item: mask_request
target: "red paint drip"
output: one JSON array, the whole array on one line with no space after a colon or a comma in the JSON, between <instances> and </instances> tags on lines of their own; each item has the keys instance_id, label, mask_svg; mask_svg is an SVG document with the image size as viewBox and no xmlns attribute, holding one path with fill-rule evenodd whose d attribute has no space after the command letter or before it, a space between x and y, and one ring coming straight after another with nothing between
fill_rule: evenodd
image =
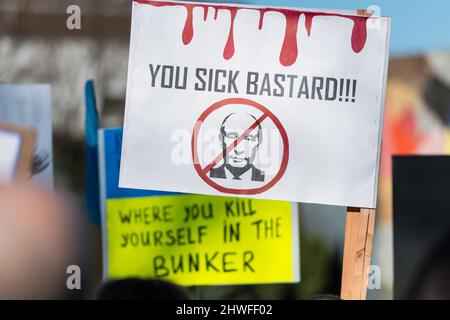
<instances>
[{"instance_id":1,"label":"red paint drip","mask_svg":"<svg viewBox=\"0 0 450 320\"><path fill-rule=\"evenodd\" d=\"M194 5L189 4L185 4L186 12L187 10L187 15L182 35L182 39L184 44L187 45L190 43L193 38L194 31L193 30L193 9Z\"/></svg>"},{"instance_id":2,"label":"red paint drip","mask_svg":"<svg viewBox=\"0 0 450 320\"><path fill-rule=\"evenodd\" d=\"M260 14L259 20L258 29L261 30L263 26L264 16L265 14L268 10L264 8L262 8L258 9L258 10Z\"/></svg>"},{"instance_id":3,"label":"red paint drip","mask_svg":"<svg viewBox=\"0 0 450 320\"><path fill-rule=\"evenodd\" d=\"M351 37L352 49L353 49L355 53L357 53L361 52L365 45L367 37L367 17L351 17L354 22L354 26L352 32L352 39Z\"/></svg>"},{"instance_id":4,"label":"red paint drip","mask_svg":"<svg viewBox=\"0 0 450 320\"><path fill-rule=\"evenodd\" d=\"M230 28L226 45L224 49L223 56L226 60L232 59L235 51L234 42L234 22L238 9L258 10L260 13L258 28L262 30L265 13L268 11L277 12L283 14L286 20L286 26L283 44L280 54L280 63L285 66L289 66L295 63L298 55L297 36L299 18L301 14L305 14L305 27L309 37L311 35L312 25L312 21L315 16L328 16L341 17L351 19L354 23L351 39L351 45L354 52L358 53L362 51L365 45L367 38L367 28L366 24L369 17L365 16L356 16L340 14L321 12L302 11L292 9L268 8L235 7L223 5L191 4L176 2L168 2L148 0L134 0L135 3L146 4L157 7L166 6L185 6L187 14L182 36L183 43L186 45L192 41L194 35L193 24L193 10L196 6L204 9L204 20L207 21L208 10L211 6L214 10L214 21L218 16L218 9L224 9L229 10L231 17Z\"/></svg>"},{"instance_id":5,"label":"red paint drip","mask_svg":"<svg viewBox=\"0 0 450 320\"><path fill-rule=\"evenodd\" d=\"M208 8L209 10L208 6L204 6L203 8L204 12L204 21L206 21L208 16Z\"/></svg>"},{"instance_id":6,"label":"red paint drip","mask_svg":"<svg viewBox=\"0 0 450 320\"><path fill-rule=\"evenodd\" d=\"M238 8L232 7L230 7L229 10L231 16L230 21L230 27L227 41L223 54L224 59L228 60L231 59L234 54L235 50L234 43L234 23Z\"/></svg>"},{"instance_id":7,"label":"red paint drip","mask_svg":"<svg viewBox=\"0 0 450 320\"><path fill-rule=\"evenodd\" d=\"M308 36L312 35L311 34L312 22L314 15L314 14L305 13L305 26Z\"/></svg>"},{"instance_id":8,"label":"red paint drip","mask_svg":"<svg viewBox=\"0 0 450 320\"><path fill-rule=\"evenodd\" d=\"M285 12L284 14L286 18L286 27L285 32L284 39L280 55L280 63L285 66L289 66L293 64L296 60L298 55L297 38L298 20L299 22L300 12L293 11L289 12Z\"/></svg>"}]
</instances>

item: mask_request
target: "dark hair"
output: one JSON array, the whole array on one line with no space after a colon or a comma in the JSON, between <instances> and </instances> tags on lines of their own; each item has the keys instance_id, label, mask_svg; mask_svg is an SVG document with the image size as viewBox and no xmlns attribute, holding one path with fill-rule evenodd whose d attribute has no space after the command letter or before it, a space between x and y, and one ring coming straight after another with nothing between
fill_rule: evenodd
<instances>
[{"instance_id":1,"label":"dark hair","mask_svg":"<svg viewBox=\"0 0 450 320\"><path fill-rule=\"evenodd\" d=\"M308 300L340 300L342 299L338 296L333 294L317 294L319 295L315 295L309 298Z\"/></svg>"},{"instance_id":2,"label":"dark hair","mask_svg":"<svg viewBox=\"0 0 450 320\"><path fill-rule=\"evenodd\" d=\"M154 279L149 279L127 278L129 279L115 280L111 280L104 283L100 286L97 292L97 300L186 300L190 299L190 296L186 289L182 287L166 281Z\"/></svg>"}]
</instances>

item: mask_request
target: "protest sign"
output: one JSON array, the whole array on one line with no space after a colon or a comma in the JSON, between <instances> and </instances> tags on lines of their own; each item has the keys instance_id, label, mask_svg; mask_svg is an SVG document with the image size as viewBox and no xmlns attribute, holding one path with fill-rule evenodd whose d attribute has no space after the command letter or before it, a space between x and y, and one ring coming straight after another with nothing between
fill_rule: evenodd
<instances>
[{"instance_id":1,"label":"protest sign","mask_svg":"<svg viewBox=\"0 0 450 320\"><path fill-rule=\"evenodd\" d=\"M11 182L15 175L16 169L19 159L21 142L21 138L19 133L4 130L0 128L0 182Z\"/></svg>"},{"instance_id":2,"label":"protest sign","mask_svg":"<svg viewBox=\"0 0 450 320\"><path fill-rule=\"evenodd\" d=\"M0 120L20 126L32 128L36 133L36 145L33 153L30 176L32 181L42 182L49 186L53 186L53 159L52 136L51 90L50 85L46 84L5 84L0 86Z\"/></svg>"},{"instance_id":3,"label":"protest sign","mask_svg":"<svg viewBox=\"0 0 450 320\"><path fill-rule=\"evenodd\" d=\"M30 174L30 165L35 139L35 135L33 131L29 129L12 125L4 122L0 122L0 184L8 184L17 179L27 179Z\"/></svg>"},{"instance_id":4,"label":"protest sign","mask_svg":"<svg viewBox=\"0 0 450 320\"><path fill-rule=\"evenodd\" d=\"M172 193L118 188L118 182L122 133L121 129L99 130L99 155L101 188L104 276L115 278L135 276L167 279L183 285L253 284L266 283L299 282L299 242L297 205L289 202L199 195L176 194Z\"/></svg>"},{"instance_id":5,"label":"protest sign","mask_svg":"<svg viewBox=\"0 0 450 320\"><path fill-rule=\"evenodd\" d=\"M227 195L372 208L376 205L378 168L384 103L390 18L358 15L356 11L322 11L221 4L136 0L133 5L123 152L120 180L121 187L218 195Z\"/></svg>"}]
</instances>

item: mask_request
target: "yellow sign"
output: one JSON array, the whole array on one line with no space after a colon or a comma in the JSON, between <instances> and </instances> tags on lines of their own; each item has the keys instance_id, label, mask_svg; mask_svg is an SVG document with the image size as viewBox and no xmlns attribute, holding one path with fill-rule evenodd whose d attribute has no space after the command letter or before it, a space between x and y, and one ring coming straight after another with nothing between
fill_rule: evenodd
<instances>
[{"instance_id":1,"label":"yellow sign","mask_svg":"<svg viewBox=\"0 0 450 320\"><path fill-rule=\"evenodd\" d=\"M297 211L290 202L194 195L165 196L118 199L106 199L107 249L107 276L113 278L132 277L155 277L170 280L182 285L246 284L299 282L299 257L298 220Z\"/></svg>"}]
</instances>

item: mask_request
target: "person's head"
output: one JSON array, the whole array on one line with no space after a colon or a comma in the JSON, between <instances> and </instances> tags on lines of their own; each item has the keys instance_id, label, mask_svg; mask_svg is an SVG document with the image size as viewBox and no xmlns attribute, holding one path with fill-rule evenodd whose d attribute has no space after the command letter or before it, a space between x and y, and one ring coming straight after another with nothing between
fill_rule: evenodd
<instances>
[{"instance_id":1,"label":"person's head","mask_svg":"<svg viewBox=\"0 0 450 320\"><path fill-rule=\"evenodd\" d=\"M253 126L255 128L250 131L243 137L242 141L229 152L224 155L224 162L234 167L244 167L248 164L252 164L259 146L262 140L262 131L261 126L253 115L245 113L232 113L223 120L220 130L219 138L224 152L226 148L242 135L249 128Z\"/></svg>"},{"instance_id":2,"label":"person's head","mask_svg":"<svg viewBox=\"0 0 450 320\"><path fill-rule=\"evenodd\" d=\"M107 281L101 285L97 292L97 300L189 300L190 296L186 289L170 282L156 279L149 279L127 278L129 279L113 280Z\"/></svg>"},{"instance_id":3,"label":"person's head","mask_svg":"<svg viewBox=\"0 0 450 320\"><path fill-rule=\"evenodd\" d=\"M77 245L78 220L65 197L40 185L36 185L29 183L17 183L12 185L0 187L0 299L37 299L60 298L68 294L66 285L67 273L67 267L75 262L78 254Z\"/></svg>"},{"instance_id":4,"label":"person's head","mask_svg":"<svg viewBox=\"0 0 450 320\"><path fill-rule=\"evenodd\" d=\"M309 298L308 300L340 300L342 299L338 296L333 294L317 294L319 295L315 295Z\"/></svg>"}]
</instances>

